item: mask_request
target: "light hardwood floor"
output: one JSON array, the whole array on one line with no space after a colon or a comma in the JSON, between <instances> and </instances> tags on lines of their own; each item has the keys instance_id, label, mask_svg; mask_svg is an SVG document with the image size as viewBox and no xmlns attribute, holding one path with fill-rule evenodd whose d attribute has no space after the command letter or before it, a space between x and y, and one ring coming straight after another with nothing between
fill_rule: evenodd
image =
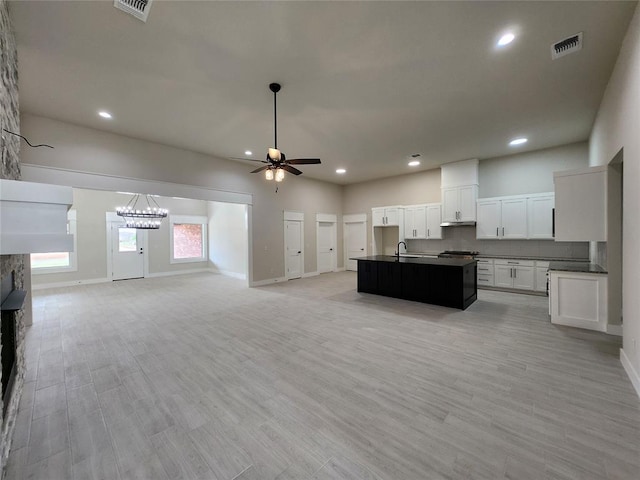
<instances>
[{"instance_id":1,"label":"light hardwood floor","mask_svg":"<svg viewBox=\"0 0 640 480\"><path fill-rule=\"evenodd\" d=\"M464 311L356 293L356 274L346 271L248 290L239 281L212 274L186 275L34 292L34 321L27 338L27 376L8 467L7 479L216 479L223 480L312 479L369 479L412 480L445 478L520 479L640 479L640 402L619 362L619 338L549 324L546 297L480 291L478 301Z\"/></svg>"}]
</instances>

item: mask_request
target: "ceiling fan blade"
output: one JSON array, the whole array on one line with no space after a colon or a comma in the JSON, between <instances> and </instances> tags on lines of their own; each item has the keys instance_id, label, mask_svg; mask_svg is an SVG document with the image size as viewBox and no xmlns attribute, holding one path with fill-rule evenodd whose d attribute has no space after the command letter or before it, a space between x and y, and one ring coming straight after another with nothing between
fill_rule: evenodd
<instances>
[{"instance_id":1,"label":"ceiling fan blade","mask_svg":"<svg viewBox=\"0 0 640 480\"><path fill-rule=\"evenodd\" d=\"M265 170L271 167L269 165L265 165L265 166L260 167L250 172L251 173L257 173Z\"/></svg>"},{"instance_id":2,"label":"ceiling fan blade","mask_svg":"<svg viewBox=\"0 0 640 480\"><path fill-rule=\"evenodd\" d=\"M303 172L299 170L286 164L279 167L286 171L295 175L299 175Z\"/></svg>"},{"instance_id":3,"label":"ceiling fan blade","mask_svg":"<svg viewBox=\"0 0 640 480\"><path fill-rule=\"evenodd\" d=\"M317 158L305 158L303 159L293 159L287 160L288 165L289 164L295 165L312 164L320 164L321 160Z\"/></svg>"}]
</instances>

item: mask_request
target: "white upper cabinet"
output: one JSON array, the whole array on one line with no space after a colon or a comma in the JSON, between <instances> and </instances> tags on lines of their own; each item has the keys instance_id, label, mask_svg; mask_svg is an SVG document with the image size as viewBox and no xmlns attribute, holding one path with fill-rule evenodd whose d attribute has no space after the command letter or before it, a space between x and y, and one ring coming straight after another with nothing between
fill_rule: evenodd
<instances>
[{"instance_id":1,"label":"white upper cabinet","mask_svg":"<svg viewBox=\"0 0 640 480\"><path fill-rule=\"evenodd\" d=\"M372 209L372 223L374 227L379 226L400 226L400 215L401 207L394 206L392 207L378 207Z\"/></svg>"},{"instance_id":2,"label":"white upper cabinet","mask_svg":"<svg viewBox=\"0 0 640 480\"><path fill-rule=\"evenodd\" d=\"M478 160L475 159L441 165L441 172L442 202L442 221L447 223L466 222L472 222L476 221L476 206L478 187Z\"/></svg>"},{"instance_id":3,"label":"white upper cabinet","mask_svg":"<svg viewBox=\"0 0 640 480\"><path fill-rule=\"evenodd\" d=\"M427 239L442 239L442 229L440 225L442 222L441 204L430 204L426 206L426 217Z\"/></svg>"},{"instance_id":4,"label":"white upper cabinet","mask_svg":"<svg viewBox=\"0 0 640 480\"><path fill-rule=\"evenodd\" d=\"M527 216L528 220L529 238L534 239L554 239L553 222L553 217L555 198L554 194L549 194L528 198L528 209Z\"/></svg>"},{"instance_id":5,"label":"white upper cabinet","mask_svg":"<svg viewBox=\"0 0 640 480\"><path fill-rule=\"evenodd\" d=\"M554 173L555 193L555 241L607 241L607 234L606 200L607 184L607 166L602 166Z\"/></svg>"},{"instance_id":6,"label":"white upper cabinet","mask_svg":"<svg viewBox=\"0 0 640 480\"><path fill-rule=\"evenodd\" d=\"M477 185L467 185L465 186L442 188L442 222L472 222L476 221L476 209L477 193L478 189Z\"/></svg>"},{"instance_id":7,"label":"white upper cabinet","mask_svg":"<svg viewBox=\"0 0 640 480\"><path fill-rule=\"evenodd\" d=\"M404 208L405 222L405 226L404 230L406 239L423 239L427 238L426 215L426 206L421 205L419 206L410 206Z\"/></svg>"},{"instance_id":8,"label":"white upper cabinet","mask_svg":"<svg viewBox=\"0 0 640 480\"><path fill-rule=\"evenodd\" d=\"M501 231L502 238L509 239L524 239L528 238L527 223L527 198L519 198L517 199L506 199L502 200Z\"/></svg>"},{"instance_id":9,"label":"white upper cabinet","mask_svg":"<svg viewBox=\"0 0 640 480\"><path fill-rule=\"evenodd\" d=\"M513 196L478 200L477 207L477 214L476 235L477 239L538 239L553 238L552 234L553 224L552 219L553 199L553 193L538 194Z\"/></svg>"},{"instance_id":10,"label":"white upper cabinet","mask_svg":"<svg viewBox=\"0 0 640 480\"><path fill-rule=\"evenodd\" d=\"M500 238L501 217L501 200L479 200L477 204L477 213L476 236L477 239L496 239Z\"/></svg>"}]
</instances>

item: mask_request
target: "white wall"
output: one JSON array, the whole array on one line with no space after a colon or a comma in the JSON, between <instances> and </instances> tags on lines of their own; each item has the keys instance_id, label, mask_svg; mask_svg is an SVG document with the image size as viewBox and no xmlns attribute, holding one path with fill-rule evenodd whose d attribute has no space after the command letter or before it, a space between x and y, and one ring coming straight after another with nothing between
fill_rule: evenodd
<instances>
[{"instance_id":1,"label":"white wall","mask_svg":"<svg viewBox=\"0 0 640 480\"><path fill-rule=\"evenodd\" d=\"M553 172L588 167L588 142L581 142L572 144L530 152L482 160L479 166L479 198L484 198L500 196L549 192L554 192Z\"/></svg>"},{"instance_id":2,"label":"white wall","mask_svg":"<svg viewBox=\"0 0 640 480\"><path fill-rule=\"evenodd\" d=\"M252 257L251 280L258 281L284 277L284 244L283 211L301 211L305 217L305 251L304 272L317 272L315 223L316 213L329 212L338 214L338 237L342 239L342 186L310 179L304 176L294 177L288 174L276 195L274 182L267 182L262 175L249 173L255 166L160 144L127 137L34 115L24 114L21 118L21 131L26 136L53 145L55 149L25 149L21 151L21 163L106 175L149 180L201 187L229 192L239 192L252 195L251 219ZM339 267L343 264L342 246L340 243L338 255Z\"/></svg>"},{"instance_id":3,"label":"white wall","mask_svg":"<svg viewBox=\"0 0 640 480\"><path fill-rule=\"evenodd\" d=\"M623 149L624 174L623 181L623 288L623 347L620 358L640 395L640 294L640 258L637 247L637 240L640 236L640 218L637 213L640 202L640 139L639 129L640 123L640 10L637 9L625 37L618 59L601 103L590 138L589 151L589 160L591 165L606 165ZM612 275L620 273L609 270Z\"/></svg>"},{"instance_id":4,"label":"white wall","mask_svg":"<svg viewBox=\"0 0 640 480\"><path fill-rule=\"evenodd\" d=\"M208 202L209 234L209 260L213 268L221 273L243 279L247 277L248 261L248 241L247 206L245 205L217 202Z\"/></svg>"}]
</instances>

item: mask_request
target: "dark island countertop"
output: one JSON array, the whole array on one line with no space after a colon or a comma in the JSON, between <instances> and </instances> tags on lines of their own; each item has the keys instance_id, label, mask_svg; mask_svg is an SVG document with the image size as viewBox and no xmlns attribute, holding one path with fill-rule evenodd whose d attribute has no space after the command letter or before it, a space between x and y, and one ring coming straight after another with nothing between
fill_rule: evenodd
<instances>
[{"instance_id":1,"label":"dark island countertop","mask_svg":"<svg viewBox=\"0 0 640 480\"><path fill-rule=\"evenodd\" d=\"M350 260L375 261L380 262L418 264L436 265L460 267L477 263L474 259L435 258L403 256L398 257L393 255L373 255L375 256L358 257L350 258Z\"/></svg>"},{"instance_id":2,"label":"dark island countertop","mask_svg":"<svg viewBox=\"0 0 640 480\"><path fill-rule=\"evenodd\" d=\"M571 262L551 261L549 264L549 271L556 271L575 272L580 273L603 274L607 274L607 271L600 266L596 264L587 262Z\"/></svg>"}]
</instances>

